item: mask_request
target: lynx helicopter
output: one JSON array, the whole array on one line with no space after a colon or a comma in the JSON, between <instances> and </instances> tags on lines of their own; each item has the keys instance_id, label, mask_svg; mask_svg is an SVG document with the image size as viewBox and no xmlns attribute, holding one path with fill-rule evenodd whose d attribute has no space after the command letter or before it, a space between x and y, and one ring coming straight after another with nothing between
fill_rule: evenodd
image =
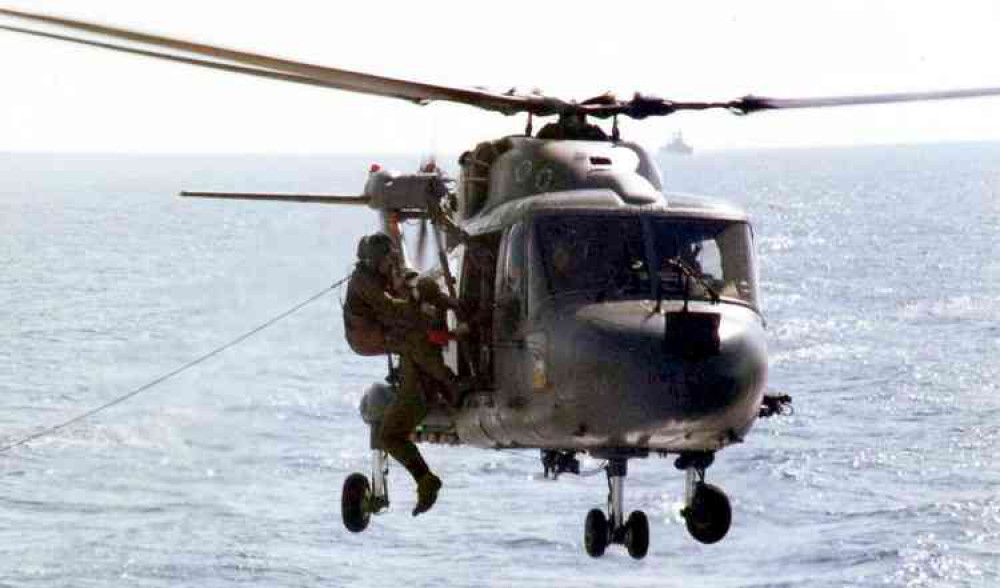
<instances>
[{"instance_id":1,"label":"lynx helicopter","mask_svg":"<svg viewBox=\"0 0 1000 588\"><path fill-rule=\"evenodd\" d=\"M185 196L369 206L378 213L383 230L394 238L411 263L436 279L481 321L471 321L468 335L451 340L444 353L455 372L475 379L477 386L456 410L437 404L414 435L417 441L494 449L539 448L546 474L580 473L580 453L604 460L609 489L607 510L592 509L585 518L584 546L589 556L601 556L610 544L623 544L634 559L646 556L650 526L642 510L625 515L624 488L628 459L671 455L686 477L684 517L691 536L705 544L722 540L731 525L732 511L725 492L705 479L716 452L743 440L758 418L780 412L789 398L765 394L767 355L751 224L745 211L719 201L665 191L655 162L642 148L621 138L618 117L641 119L690 110L724 109L740 114L771 110L997 96L1000 88L817 98L783 99L749 96L725 102L680 102L639 94L625 101L608 94L577 103L538 93L496 92L420 83L320 66L64 18L0 9L0 16L41 28L1 24L5 31L235 73L414 102L449 101L507 115L527 115L525 132L478 144L461 158L459 178L452 180L433 167L406 175L372 167L362 195L184 192ZM373 443L371 479L357 472L346 479L341 503L345 526L358 533L389 506L387 456ZM392 385L374 384L362 399L362 418L375 431L381 410L391 400ZM422 224L414 248L403 236L402 225L411 220ZM535 133L534 118L556 118ZM589 120L611 120L610 133ZM440 318L456 326L453 313Z\"/></svg>"}]
</instances>

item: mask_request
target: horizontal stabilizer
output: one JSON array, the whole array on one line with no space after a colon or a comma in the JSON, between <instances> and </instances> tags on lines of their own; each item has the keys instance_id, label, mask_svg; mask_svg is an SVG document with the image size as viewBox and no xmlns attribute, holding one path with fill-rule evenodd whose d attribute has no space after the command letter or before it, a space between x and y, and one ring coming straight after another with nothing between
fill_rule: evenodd
<instances>
[{"instance_id":1,"label":"horizontal stabilizer","mask_svg":"<svg viewBox=\"0 0 1000 588\"><path fill-rule=\"evenodd\" d=\"M333 204L370 205L371 199L367 196L347 196L327 194L281 193L255 193L185 191L179 194L183 197L244 200L295 202Z\"/></svg>"}]
</instances>

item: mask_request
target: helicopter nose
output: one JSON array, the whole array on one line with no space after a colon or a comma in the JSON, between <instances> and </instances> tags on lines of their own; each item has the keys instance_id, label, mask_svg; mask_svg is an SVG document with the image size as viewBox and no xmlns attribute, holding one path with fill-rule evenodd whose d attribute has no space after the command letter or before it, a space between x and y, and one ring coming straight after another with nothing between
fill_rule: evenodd
<instances>
[{"instance_id":1,"label":"helicopter nose","mask_svg":"<svg viewBox=\"0 0 1000 588\"><path fill-rule=\"evenodd\" d=\"M739 439L750 427L758 412L766 376L766 346L759 316L748 308L735 305L692 305L690 313L671 308L665 313L655 312L649 303L621 302L600 304L582 308L576 314L576 336L572 346L577 383L593 390L596 399L586 420L608 430L621 430L624 423L630 431L621 442L677 445L679 434L693 444L716 444L719 433Z\"/></svg>"}]
</instances>

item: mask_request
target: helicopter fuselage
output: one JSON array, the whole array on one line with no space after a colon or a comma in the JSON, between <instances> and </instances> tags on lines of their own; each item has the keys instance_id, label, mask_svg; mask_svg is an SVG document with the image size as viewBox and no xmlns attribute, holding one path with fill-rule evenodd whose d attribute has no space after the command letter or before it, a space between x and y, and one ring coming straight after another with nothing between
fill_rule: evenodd
<instances>
[{"instance_id":1,"label":"helicopter fuselage","mask_svg":"<svg viewBox=\"0 0 1000 588\"><path fill-rule=\"evenodd\" d=\"M495 389L474 394L455 421L462 443L487 447L532 447L594 451L616 449L674 451L713 451L742 440L758 415L766 372L766 354L760 322L751 310L737 306L714 308L702 303L692 305L690 312L718 317L721 343L716 354L689 358L671 351L670 338L684 335L670 333L667 316L680 311L682 303L664 303L662 312L655 312L653 301L600 303L567 308L538 323L522 345L505 341L497 350L499 366L506 371Z\"/></svg>"},{"instance_id":2,"label":"helicopter fuselage","mask_svg":"<svg viewBox=\"0 0 1000 588\"><path fill-rule=\"evenodd\" d=\"M451 419L462 443L482 447L530 447L592 451L713 451L742 440L758 415L766 378L767 359L762 317L758 308L752 236L746 213L721 202L662 192L654 162L636 145L589 141L553 141L516 137L491 161L486 179L468 161L463 172L488 180L489 190L479 195L479 207L469 206L470 193L458 193L467 215L460 224L470 235L469 242L452 250L449 257L461 300L474 309L473 337L453 343L446 358L458 373L475 375L482 384Z\"/></svg>"}]
</instances>

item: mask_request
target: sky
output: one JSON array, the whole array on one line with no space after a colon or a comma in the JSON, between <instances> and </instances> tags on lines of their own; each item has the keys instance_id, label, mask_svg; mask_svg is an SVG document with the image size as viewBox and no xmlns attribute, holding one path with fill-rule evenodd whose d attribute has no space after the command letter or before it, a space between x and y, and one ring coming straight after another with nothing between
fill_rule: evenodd
<instances>
[{"instance_id":1,"label":"sky","mask_svg":"<svg viewBox=\"0 0 1000 588\"><path fill-rule=\"evenodd\" d=\"M637 91L675 99L730 99L748 94L797 97L1000 86L1000 71L993 62L1000 53L1000 3L995 1L839 0L835 2L715 0L711 2L619 1L390 2L381 0L359 2L175 0L157 3L116 0L30 1L0 0L1 7L68 16L341 68L445 85L535 89L565 98L582 100L609 90L626 97ZM149 153L459 153L479 141L524 131L525 116L507 117L461 105L437 103L422 107L405 102L250 78L13 35L0 30L3 91L0 95L0 151L71 151ZM873 106L763 113L741 118L725 112L685 113L654 120L621 122L624 137L654 149L679 130L699 149L757 148L989 140L1000 140L1000 97L913 105Z\"/></svg>"}]
</instances>

